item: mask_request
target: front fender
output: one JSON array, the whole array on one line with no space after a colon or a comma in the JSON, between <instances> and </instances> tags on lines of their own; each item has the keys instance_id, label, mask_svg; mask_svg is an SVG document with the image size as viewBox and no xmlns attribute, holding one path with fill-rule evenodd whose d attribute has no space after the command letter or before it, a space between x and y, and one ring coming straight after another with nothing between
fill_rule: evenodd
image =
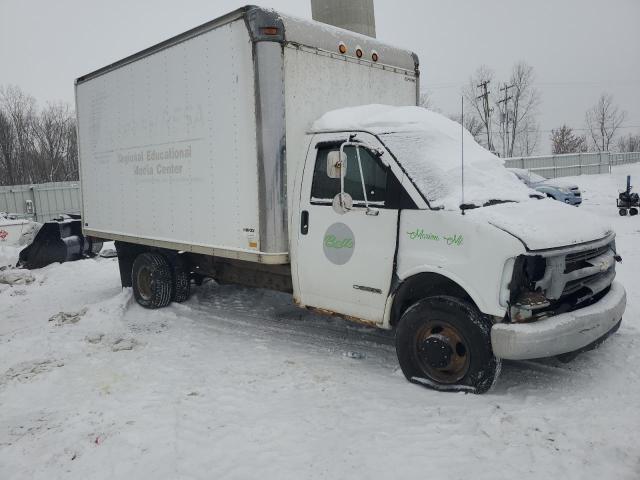
<instances>
[{"instance_id":1,"label":"front fender","mask_svg":"<svg viewBox=\"0 0 640 480\"><path fill-rule=\"evenodd\" d=\"M481 312L489 315L503 317L506 311L506 305L500 305L500 292L502 287L504 271L508 260L526 252L524 246L517 238L480 219L475 219L470 215L463 215L458 212L441 210L413 210L402 211L398 243L398 258L396 272L399 279L403 280L419 273L434 273L444 276L459 285L477 305Z\"/></svg>"},{"instance_id":2,"label":"front fender","mask_svg":"<svg viewBox=\"0 0 640 480\"><path fill-rule=\"evenodd\" d=\"M398 287L394 290L397 291L404 282L419 274L430 273L436 274L445 278L456 284L466 292L482 313L487 313L487 306L480 292L472 285L462 277L455 273L433 265L424 264L422 265L418 265L398 275L399 281Z\"/></svg>"}]
</instances>

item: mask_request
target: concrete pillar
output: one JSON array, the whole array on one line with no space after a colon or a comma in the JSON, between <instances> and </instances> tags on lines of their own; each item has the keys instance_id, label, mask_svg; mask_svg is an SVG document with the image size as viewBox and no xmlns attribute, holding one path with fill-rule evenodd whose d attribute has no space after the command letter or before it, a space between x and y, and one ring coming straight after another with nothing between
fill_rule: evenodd
<instances>
[{"instance_id":1,"label":"concrete pillar","mask_svg":"<svg viewBox=\"0 0 640 480\"><path fill-rule=\"evenodd\" d=\"M311 0L312 12L312 16L314 20L332 25L376 38L374 7L373 0Z\"/></svg>"}]
</instances>

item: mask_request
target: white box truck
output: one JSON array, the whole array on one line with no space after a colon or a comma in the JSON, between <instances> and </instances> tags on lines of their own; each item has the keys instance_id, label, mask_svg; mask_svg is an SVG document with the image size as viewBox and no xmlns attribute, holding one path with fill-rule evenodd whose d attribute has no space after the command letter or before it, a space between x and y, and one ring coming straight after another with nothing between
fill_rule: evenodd
<instances>
[{"instance_id":1,"label":"white box truck","mask_svg":"<svg viewBox=\"0 0 640 480\"><path fill-rule=\"evenodd\" d=\"M387 329L396 329L396 345L402 373L411 381L441 390L488 391L498 376L501 360L562 356L568 358L597 344L619 327L626 301L624 288L615 281L615 234L585 213L536 196L454 122L415 106L420 89L417 55L351 32L250 5L77 79L76 88L84 234L116 241L122 286L132 287L136 299L143 307L156 308L187 300L192 284L203 278L289 292L297 304ZM460 150L465 152L466 184L462 194Z\"/></svg>"}]
</instances>

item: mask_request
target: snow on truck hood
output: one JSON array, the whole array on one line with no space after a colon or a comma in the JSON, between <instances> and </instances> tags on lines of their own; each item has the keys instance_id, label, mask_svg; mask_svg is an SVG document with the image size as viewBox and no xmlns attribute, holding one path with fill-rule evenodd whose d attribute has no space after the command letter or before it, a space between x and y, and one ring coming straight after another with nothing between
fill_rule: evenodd
<instances>
[{"instance_id":1,"label":"snow on truck hood","mask_svg":"<svg viewBox=\"0 0 640 480\"><path fill-rule=\"evenodd\" d=\"M612 233L612 229L608 223L593 215L578 208L551 199L532 200L524 203L508 203L496 205L486 208L481 208L465 211L468 217L477 221L485 221L517 237L531 250L540 250L574 245L600 239Z\"/></svg>"},{"instance_id":2,"label":"snow on truck hood","mask_svg":"<svg viewBox=\"0 0 640 480\"><path fill-rule=\"evenodd\" d=\"M398 160L414 183L434 208L440 206L450 210L458 210L462 201L461 174L461 137L463 133L460 124L434 112L418 107L396 107L381 105L368 105L330 111L313 124L313 131L342 131L365 130L377 135ZM536 194L505 168L502 160L478 144L468 131L464 129L464 170L465 176L464 203L481 206L492 200L517 201L530 201L529 194Z\"/></svg>"},{"instance_id":3,"label":"snow on truck hood","mask_svg":"<svg viewBox=\"0 0 640 480\"><path fill-rule=\"evenodd\" d=\"M578 244L603 238L611 232L610 226L588 213L553 200L533 198L538 192L529 188L504 167L502 160L478 144L466 129L462 134L460 124L434 112L418 107L396 107L381 105L368 105L336 110L327 113L314 123L312 129L317 132L328 131L367 131L377 135L398 160L417 187L429 201L432 208L440 206L445 209L459 211L462 200L461 175L461 136L464 135L464 203L482 206L493 200L500 200L508 202L465 211L469 218L487 222L515 236L525 243L529 249L536 250Z\"/></svg>"}]
</instances>

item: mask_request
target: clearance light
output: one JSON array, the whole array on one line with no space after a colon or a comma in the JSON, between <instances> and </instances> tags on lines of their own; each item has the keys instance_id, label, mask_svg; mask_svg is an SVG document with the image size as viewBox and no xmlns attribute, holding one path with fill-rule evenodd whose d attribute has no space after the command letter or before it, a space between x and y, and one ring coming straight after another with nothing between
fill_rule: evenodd
<instances>
[{"instance_id":1,"label":"clearance light","mask_svg":"<svg viewBox=\"0 0 640 480\"><path fill-rule=\"evenodd\" d=\"M339 43L338 49L341 54L346 54L347 50L347 46L342 42Z\"/></svg>"},{"instance_id":2,"label":"clearance light","mask_svg":"<svg viewBox=\"0 0 640 480\"><path fill-rule=\"evenodd\" d=\"M377 62L379 60L379 56L377 52L375 51L373 51L371 55L372 60L373 62Z\"/></svg>"},{"instance_id":3,"label":"clearance light","mask_svg":"<svg viewBox=\"0 0 640 480\"><path fill-rule=\"evenodd\" d=\"M356 49L356 55L358 58L362 58L363 54L363 51L361 47L357 46Z\"/></svg>"},{"instance_id":4,"label":"clearance light","mask_svg":"<svg viewBox=\"0 0 640 480\"><path fill-rule=\"evenodd\" d=\"M261 33L265 35L271 35L271 36L280 34L279 33L279 29L276 27L265 27L261 28Z\"/></svg>"}]
</instances>

